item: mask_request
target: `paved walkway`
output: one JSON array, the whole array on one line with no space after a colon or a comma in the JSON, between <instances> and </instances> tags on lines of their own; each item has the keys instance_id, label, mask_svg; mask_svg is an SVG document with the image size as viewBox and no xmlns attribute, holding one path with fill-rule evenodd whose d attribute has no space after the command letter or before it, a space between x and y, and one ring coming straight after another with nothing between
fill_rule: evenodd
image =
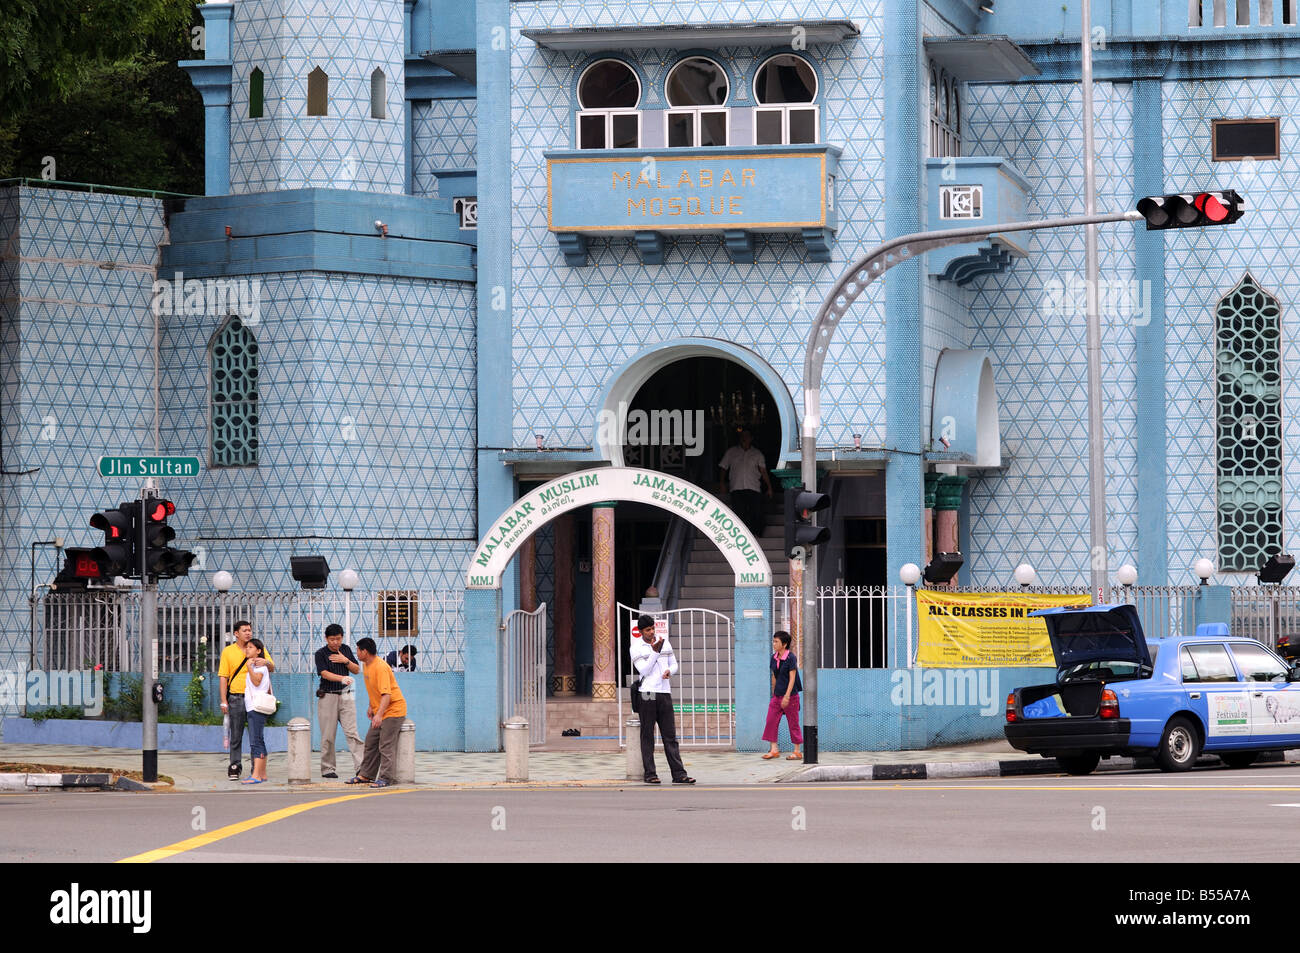
<instances>
[{"instance_id":1,"label":"paved walkway","mask_svg":"<svg viewBox=\"0 0 1300 953\"><path fill-rule=\"evenodd\" d=\"M682 750L687 769L702 784L746 784L775 782L804 768L802 763L784 760L763 761L761 753ZM625 784L626 754L609 752L532 752L528 762L531 783L577 784ZM478 786L505 783L505 753L416 752L415 782L423 785ZM1013 750L1005 741L993 741L921 751L855 752L821 752L821 765L853 765L969 761L983 762L1037 757ZM129 749L0 743L0 761L138 771L141 766L141 752ZM160 752L158 756L158 772L172 777L178 790L196 791L229 790L238 786L225 778L226 762L223 753ZM313 753L313 785L293 785L291 789L353 790L342 783L352 762L346 751L339 752L339 781L326 781L315 776L319 771L319 753ZM268 766L269 783L256 786L259 791L291 788L284 780L286 754L271 754ZM661 750L656 754L661 776L668 780L666 767Z\"/></svg>"}]
</instances>

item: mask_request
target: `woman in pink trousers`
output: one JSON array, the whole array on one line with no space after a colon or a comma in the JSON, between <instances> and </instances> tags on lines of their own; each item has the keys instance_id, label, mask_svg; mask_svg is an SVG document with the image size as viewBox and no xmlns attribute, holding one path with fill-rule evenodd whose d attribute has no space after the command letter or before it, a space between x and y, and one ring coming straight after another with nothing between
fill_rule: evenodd
<instances>
[{"instance_id":1,"label":"woman in pink trousers","mask_svg":"<svg viewBox=\"0 0 1300 953\"><path fill-rule=\"evenodd\" d=\"M762 756L766 761L780 756L778 745L778 730L782 714L787 718L790 737L794 744L794 751L786 760L802 760L801 746L803 742L799 721L799 693L802 687L798 672L796 655L790 649L792 639L788 632L778 631L773 636L773 654L770 660L772 691L763 739L770 743L770 750Z\"/></svg>"}]
</instances>

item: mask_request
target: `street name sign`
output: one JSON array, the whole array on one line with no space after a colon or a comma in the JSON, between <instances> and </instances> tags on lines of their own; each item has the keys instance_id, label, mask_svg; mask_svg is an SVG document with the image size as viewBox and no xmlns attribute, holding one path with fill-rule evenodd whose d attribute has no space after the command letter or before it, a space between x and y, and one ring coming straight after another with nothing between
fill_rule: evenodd
<instances>
[{"instance_id":1,"label":"street name sign","mask_svg":"<svg viewBox=\"0 0 1300 953\"><path fill-rule=\"evenodd\" d=\"M188 456L100 456L98 463L98 472L103 477L145 478L150 477L197 477L201 471L201 463L198 457Z\"/></svg>"}]
</instances>

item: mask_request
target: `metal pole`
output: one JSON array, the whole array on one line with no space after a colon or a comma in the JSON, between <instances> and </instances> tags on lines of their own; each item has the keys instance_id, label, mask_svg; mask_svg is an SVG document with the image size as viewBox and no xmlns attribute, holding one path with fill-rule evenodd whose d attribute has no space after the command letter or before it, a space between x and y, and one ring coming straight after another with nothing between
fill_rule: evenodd
<instances>
[{"instance_id":1,"label":"metal pole","mask_svg":"<svg viewBox=\"0 0 1300 953\"><path fill-rule=\"evenodd\" d=\"M1090 550L1091 579L1090 584L1096 604L1104 602L1107 577L1107 548L1103 402L1101 379L1101 323L1099 311L1099 262L1096 224L1086 226L1087 368L1089 440ZM1091 0L1082 0L1082 85L1084 152L1085 215L1096 215L1095 144L1093 114L1093 79L1091 33Z\"/></svg>"},{"instance_id":2,"label":"metal pole","mask_svg":"<svg viewBox=\"0 0 1300 953\"><path fill-rule=\"evenodd\" d=\"M145 560L147 545L147 500L155 495L153 480L149 479L140 494L140 515L139 564L134 568L139 572L142 584L141 607L142 717L142 772L144 782L157 782L157 708L154 692L158 677L157 638L157 584L149 580Z\"/></svg>"},{"instance_id":3,"label":"metal pole","mask_svg":"<svg viewBox=\"0 0 1300 953\"><path fill-rule=\"evenodd\" d=\"M817 680L821 649L821 637L817 599L819 589L817 547L806 547L801 594L805 657L803 661L803 704L804 764L818 764L818 741ZM820 423L820 387L810 387L806 379L804 397L804 415L801 445L801 482L807 490L815 492L817 488L816 469L816 438ZM812 524L817 525L818 518L816 512L810 514Z\"/></svg>"}]
</instances>

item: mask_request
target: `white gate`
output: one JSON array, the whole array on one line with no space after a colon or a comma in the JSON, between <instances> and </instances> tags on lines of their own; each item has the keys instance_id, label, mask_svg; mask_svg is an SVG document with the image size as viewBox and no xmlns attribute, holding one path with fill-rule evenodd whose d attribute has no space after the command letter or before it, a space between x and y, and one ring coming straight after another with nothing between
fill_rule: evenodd
<instances>
[{"instance_id":1,"label":"white gate","mask_svg":"<svg viewBox=\"0 0 1300 953\"><path fill-rule=\"evenodd\" d=\"M684 608L648 614L668 621L668 638L680 669L671 680L678 740L682 747L733 747L735 742L734 631L732 619L721 613L701 608ZM638 739L624 739L624 715L629 713L630 695L627 687L636 676L633 672L624 677L623 650L618 652L619 722L620 743L640 744ZM620 603L618 607L619 633L624 651L629 644L641 611Z\"/></svg>"},{"instance_id":2,"label":"white gate","mask_svg":"<svg viewBox=\"0 0 1300 953\"><path fill-rule=\"evenodd\" d=\"M508 615L503 625L505 632L503 659L504 684L502 697L505 703L504 720L517 715L527 719L529 726L529 745L544 745L546 738L546 647L547 637L546 604L542 603L534 612L515 610Z\"/></svg>"}]
</instances>

